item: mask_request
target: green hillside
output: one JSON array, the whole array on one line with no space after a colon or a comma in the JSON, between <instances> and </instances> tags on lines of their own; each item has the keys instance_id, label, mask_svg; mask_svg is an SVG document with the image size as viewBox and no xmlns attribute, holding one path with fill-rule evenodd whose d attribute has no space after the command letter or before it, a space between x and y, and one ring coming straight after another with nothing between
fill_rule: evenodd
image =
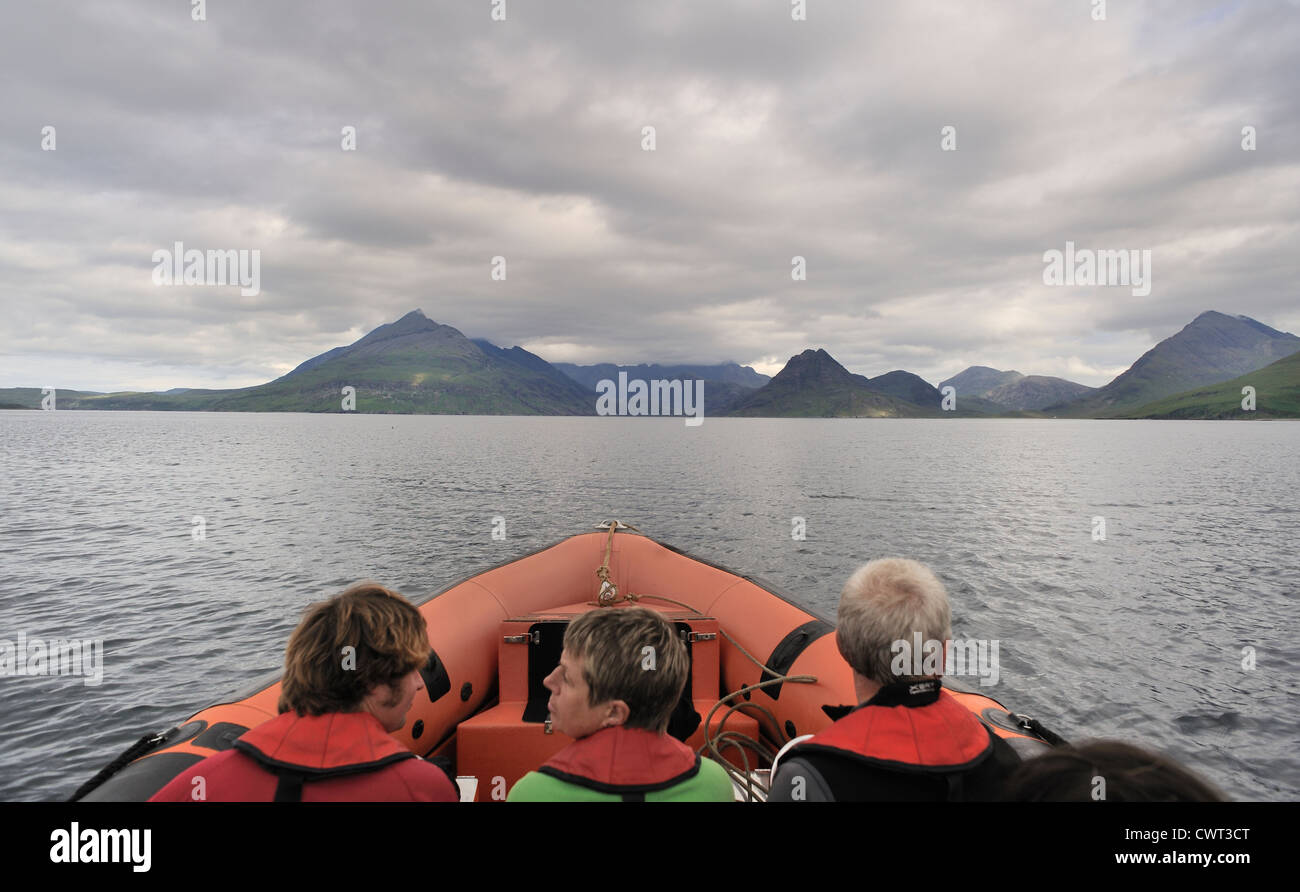
<instances>
[{"instance_id":1,"label":"green hillside","mask_svg":"<svg viewBox=\"0 0 1300 892\"><path fill-rule=\"evenodd\" d=\"M484 350L453 328L433 322L417 310L392 323L380 326L350 346L336 348L306 361L290 373L266 384L231 390L186 390L181 392L89 394L58 390L56 409L109 410L343 412L343 387L354 387L356 413L441 414L594 415L596 402L579 385L527 351ZM0 400L40 408L40 388L17 388L0 392Z\"/></svg>"},{"instance_id":2,"label":"green hillside","mask_svg":"<svg viewBox=\"0 0 1300 892\"><path fill-rule=\"evenodd\" d=\"M43 397L42 387L15 387L13 388L0 388L0 408L19 409L41 409ZM55 388L55 408L75 408L81 400L103 395L93 392Z\"/></svg>"},{"instance_id":3,"label":"green hillside","mask_svg":"<svg viewBox=\"0 0 1300 892\"><path fill-rule=\"evenodd\" d=\"M1083 398L1044 407L1046 414L1064 417L1128 417L1140 407L1194 389L1210 387L1263 367L1300 349L1300 338L1271 328L1246 316L1232 316L1207 310L1177 333L1163 340L1137 360L1129 369L1105 386Z\"/></svg>"},{"instance_id":4,"label":"green hillside","mask_svg":"<svg viewBox=\"0 0 1300 892\"><path fill-rule=\"evenodd\" d=\"M1262 368L1225 382L1194 389L1145 405L1121 416L1125 418L1174 418L1197 419L1258 418L1300 418L1300 350L1287 357ZM1250 411L1242 409L1242 387L1253 386L1256 392L1256 410Z\"/></svg>"}]
</instances>

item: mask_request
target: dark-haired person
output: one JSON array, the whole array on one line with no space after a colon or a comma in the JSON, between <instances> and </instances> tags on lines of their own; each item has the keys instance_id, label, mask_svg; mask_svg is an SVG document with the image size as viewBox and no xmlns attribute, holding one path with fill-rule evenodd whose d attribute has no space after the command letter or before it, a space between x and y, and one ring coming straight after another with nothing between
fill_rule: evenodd
<instances>
[{"instance_id":1,"label":"dark-haired person","mask_svg":"<svg viewBox=\"0 0 1300 892\"><path fill-rule=\"evenodd\" d=\"M1225 801L1227 797L1212 785L1168 757L1121 741L1101 740L1056 749L1025 761L1007 782L1003 798L1008 801L1147 801L1180 802Z\"/></svg>"},{"instance_id":2,"label":"dark-haired person","mask_svg":"<svg viewBox=\"0 0 1300 892\"><path fill-rule=\"evenodd\" d=\"M518 780L508 794L507 801L735 801L731 779L718 763L701 757L665 731L687 681L689 657L672 624L656 611L639 607L613 607L596 609L575 619L566 630L560 663L544 682L552 694L548 702L553 728L576 739L537 770Z\"/></svg>"},{"instance_id":3,"label":"dark-haired person","mask_svg":"<svg viewBox=\"0 0 1300 892\"><path fill-rule=\"evenodd\" d=\"M829 727L792 748L779 764L767 801L915 801L994 800L1001 794L1003 782L1021 761L1014 750L943 689L939 675L914 675L897 672L895 642L914 642L918 633L922 641L948 644L952 635L949 599L941 581L924 565L908 559L886 558L861 566L844 584L838 609L836 634L839 651L852 669L858 706Z\"/></svg>"},{"instance_id":4,"label":"dark-haired person","mask_svg":"<svg viewBox=\"0 0 1300 892\"><path fill-rule=\"evenodd\" d=\"M280 716L246 731L231 748L206 758L168 783L149 801L458 801L455 785L440 768L416 756L389 734L401 728L416 694L425 687L419 671L428 659L430 649L424 617L400 595L375 584L360 583L328 601L312 605L289 639L278 707Z\"/></svg>"}]
</instances>

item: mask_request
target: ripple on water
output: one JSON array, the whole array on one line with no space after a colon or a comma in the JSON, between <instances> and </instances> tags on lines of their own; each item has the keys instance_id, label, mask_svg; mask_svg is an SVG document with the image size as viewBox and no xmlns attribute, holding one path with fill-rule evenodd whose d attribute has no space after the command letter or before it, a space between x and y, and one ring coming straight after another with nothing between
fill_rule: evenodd
<instances>
[{"instance_id":1,"label":"ripple on water","mask_svg":"<svg viewBox=\"0 0 1300 892\"><path fill-rule=\"evenodd\" d=\"M915 557L933 567L952 592L954 635L1000 639L1000 678L992 695L1072 739L1120 736L1180 757L1238 799L1300 798L1299 701L1300 653L1291 634L1299 584L1292 517L1300 511L1300 425L1205 425L1192 452L1179 425L1011 421L996 425L711 419L684 442L681 427L571 419L256 415L68 412L58 438L18 413L0 413L0 499L0 636L103 637L105 678L97 688L69 678L0 678L0 799L62 798L146 731L161 730L279 668L288 634L305 606L367 575L418 599L460 577L618 516L665 542L771 582L822 615L833 616L842 581L864 560L893 554ZM1271 483L1269 505L1254 504L1237 477L1244 466ZM491 540L491 517L507 518L508 541ZM1093 516L1106 517L1106 540L1092 541ZM793 516L806 519L807 539L791 539ZM190 536L195 514L206 518L206 540ZM1247 645L1258 654L1256 670L1242 670ZM321 475L322 464L351 471Z\"/></svg>"}]
</instances>

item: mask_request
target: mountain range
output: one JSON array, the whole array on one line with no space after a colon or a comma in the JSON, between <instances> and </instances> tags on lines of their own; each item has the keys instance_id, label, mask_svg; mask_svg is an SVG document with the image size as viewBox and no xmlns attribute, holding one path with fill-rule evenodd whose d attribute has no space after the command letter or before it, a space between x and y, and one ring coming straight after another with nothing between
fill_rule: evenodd
<instances>
[{"instance_id":1,"label":"mountain range","mask_svg":"<svg viewBox=\"0 0 1300 892\"><path fill-rule=\"evenodd\" d=\"M164 392L101 394L59 389L56 408L236 411L278 411L455 414L593 415L598 382L625 374L628 380L705 380L705 414L750 417L966 417L979 416L1144 417L1300 417L1300 339L1249 318L1207 311L1145 353L1126 371L1099 389L1058 378L973 366L934 387L912 372L896 369L873 378L850 372L824 349L808 349L790 359L778 374L770 378L739 364L638 366L553 364L520 347L503 348L482 339L471 340L455 328L432 321L417 309L355 341L308 359L280 378L254 387L220 390L175 388ZM43 394L39 388L0 388L0 408L40 408ZM1255 387L1257 410L1241 409L1241 387Z\"/></svg>"},{"instance_id":2,"label":"mountain range","mask_svg":"<svg viewBox=\"0 0 1300 892\"><path fill-rule=\"evenodd\" d=\"M1208 311L1202 313L1176 334L1162 341L1138 359L1131 367L1108 384L1082 399L1060 402L1044 407L1046 413L1078 417L1109 417L1137 411L1141 417L1145 405L1191 390L1224 381L1261 368L1300 350L1300 338L1271 328L1251 318Z\"/></svg>"},{"instance_id":3,"label":"mountain range","mask_svg":"<svg viewBox=\"0 0 1300 892\"><path fill-rule=\"evenodd\" d=\"M771 379L749 367L730 362L712 365L672 365L646 364L621 366L609 363L582 366L569 363L553 363L554 367L583 386L593 400L601 380L617 381L620 372L626 373L628 380L706 380L708 413L712 415L726 414L734 405L750 393L768 383Z\"/></svg>"},{"instance_id":4,"label":"mountain range","mask_svg":"<svg viewBox=\"0 0 1300 892\"><path fill-rule=\"evenodd\" d=\"M1300 418L1300 350L1278 361L1228 381L1197 388L1142 406L1136 414L1120 414L1115 417L1172 418ZM1254 393L1255 406L1252 410L1244 408L1247 386Z\"/></svg>"},{"instance_id":5,"label":"mountain range","mask_svg":"<svg viewBox=\"0 0 1300 892\"><path fill-rule=\"evenodd\" d=\"M970 395L1009 409L1039 410L1051 405L1076 399L1091 393L1097 389L1056 377L1031 375L1026 376L1016 371L999 371L985 366L974 366L940 383L940 388L953 385L959 400Z\"/></svg>"},{"instance_id":6,"label":"mountain range","mask_svg":"<svg viewBox=\"0 0 1300 892\"><path fill-rule=\"evenodd\" d=\"M913 373L897 370L872 378L849 372L826 351L820 348L807 350L790 359L782 370L766 385L732 405L728 414L749 417L922 417L943 415L941 392Z\"/></svg>"}]
</instances>

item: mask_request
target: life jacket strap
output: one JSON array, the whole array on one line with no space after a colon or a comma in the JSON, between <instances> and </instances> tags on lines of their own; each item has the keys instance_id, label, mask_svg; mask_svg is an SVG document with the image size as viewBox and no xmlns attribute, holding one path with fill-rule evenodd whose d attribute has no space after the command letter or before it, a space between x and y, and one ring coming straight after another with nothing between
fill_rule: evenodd
<instances>
[{"instance_id":1,"label":"life jacket strap","mask_svg":"<svg viewBox=\"0 0 1300 892\"><path fill-rule=\"evenodd\" d=\"M274 802L302 802L304 776L298 773L286 772L277 772L278 781L274 796Z\"/></svg>"}]
</instances>

